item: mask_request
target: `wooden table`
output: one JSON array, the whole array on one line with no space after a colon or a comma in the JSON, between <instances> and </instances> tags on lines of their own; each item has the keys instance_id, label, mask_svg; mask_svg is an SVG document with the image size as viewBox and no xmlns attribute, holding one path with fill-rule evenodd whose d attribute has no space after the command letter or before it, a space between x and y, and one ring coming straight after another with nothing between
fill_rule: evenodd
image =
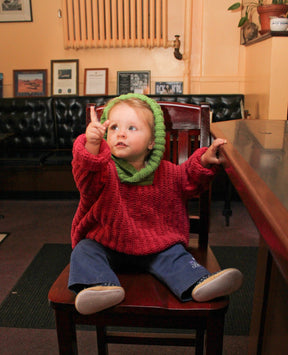
<instances>
[{"instance_id":1,"label":"wooden table","mask_svg":"<svg viewBox=\"0 0 288 355\"><path fill-rule=\"evenodd\" d=\"M257 264L253 310L250 332L249 354L268 354L279 355L288 354L288 219L288 121L262 120L235 120L210 124L212 136L226 138L228 143L224 146L223 153L225 158L224 167L229 177L249 212L260 233L259 252Z\"/></svg>"}]
</instances>

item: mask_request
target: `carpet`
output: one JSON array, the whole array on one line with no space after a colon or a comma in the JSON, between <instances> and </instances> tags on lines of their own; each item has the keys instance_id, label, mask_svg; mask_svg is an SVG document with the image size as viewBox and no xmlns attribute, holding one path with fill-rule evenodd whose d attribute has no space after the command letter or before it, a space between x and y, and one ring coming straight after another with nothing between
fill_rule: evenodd
<instances>
[{"instance_id":1,"label":"carpet","mask_svg":"<svg viewBox=\"0 0 288 355\"><path fill-rule=\"evenodd\" d=\"M45 244L40 250L14 287L0 306L0 327L26 328L43 329L54 329L55 327L53 310L49 306L47 298L48 292L50 288L57 276L68 263L71 251L70 245L64 244ZM257 248L253 247L217 247L212 248L222 268L233 267L239 268L244 273L244 283L241 289L230 297L230 305L226 316L225 329L225 335L248 335L251 316L253 297L256 267Z\"/></svg>"}]
</instances>

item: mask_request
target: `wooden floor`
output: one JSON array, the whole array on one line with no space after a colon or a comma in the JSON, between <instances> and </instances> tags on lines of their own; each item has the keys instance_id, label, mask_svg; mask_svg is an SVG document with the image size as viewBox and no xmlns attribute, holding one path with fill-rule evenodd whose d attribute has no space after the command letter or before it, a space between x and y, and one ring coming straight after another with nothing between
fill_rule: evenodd
<instances>
[{"instance_id":1,"label":"wooden floor","mask_svg":"<svg viewBox=\"0 0 288 355\"><path fill-rule=\"evenodd\" d=\"M0 233L9 231L9 235L0 245L0 303L2 302L43 245L47 243L70 243L70 229L72 219L77 207L77 200L0 200L0 214L4 216L0 221ZM233 215L230 220L230 226L226 226L222 211L223 203L215 200L212 204L212 215L210 229L210 245L239 246L258 246L258 233L246 209L240 201L232 202ZM32 354L54 355L58 354L56 334L55 330L0 328L0 344L6 344L0 347L0 355L15 355ZM182 348L153 346L121 345L109 345L109 355L146 355L149 351L149 355L163 355L173 354L190 355L194 352L189 348ZM246 355L248 338L240 336L224 336L224 355ZM96 345L96 335L92 332L82 332L78 333L78 341L79 353L84 355L97 354Z\"/></svg>"}]
</instances>

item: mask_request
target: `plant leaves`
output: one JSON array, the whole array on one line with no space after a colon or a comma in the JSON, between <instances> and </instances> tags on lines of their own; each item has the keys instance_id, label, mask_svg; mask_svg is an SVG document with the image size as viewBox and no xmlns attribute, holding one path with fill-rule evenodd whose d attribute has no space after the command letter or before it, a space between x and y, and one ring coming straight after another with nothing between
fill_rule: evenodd
<instances>
[{"instance_id":1,"label":"plant leaves","mask_svg":"<svg viewBox=\"0 0 288 355\"><path fill-rule=\"evenodd\" d=\"M228 8L228 10L235 10L239 8L240 8L241 4L240 2L237 2L235 3Z\"/></svg>"},{"instance_id":2,"label":"plant leaves","mask_svg":"<svg viewBox=\"0 0 288 355\"><path fill-rule=\"evenodd\" d=\"M245 16L241 18L238 24L238 27L242 27L245 23L247 20L248 22L248 18L249 17Z\"/></svg>"}]
</instances>

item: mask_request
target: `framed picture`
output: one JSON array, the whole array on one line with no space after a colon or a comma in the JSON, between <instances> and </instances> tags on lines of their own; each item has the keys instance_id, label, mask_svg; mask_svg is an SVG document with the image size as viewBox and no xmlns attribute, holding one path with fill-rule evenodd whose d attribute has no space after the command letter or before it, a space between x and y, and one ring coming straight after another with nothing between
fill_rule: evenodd
<instances>
[{"instance_id":1,"label":"framed picture","mask_svg":"<svg viewBox=\"0 0 288 355\"><path fill-rule=\"evenodd\" d=\"M84 95L107 95L108 93L108 68L103 68L95 69L89 68L84 70Z\"/></svg>"},{"instance_id":2,"label":"framed picture","mask_svg":"<svg viewBox=\"0 0 288 355\"><path fill-rule=\"evenodd\" d=\"M47 69L41 69L39 70L13 70L14 97L26 97L47 96Z\"/></svg>"},{"instance_id":3,"label":"framed picture","mask_svg":"<svg viewBox=\"0 0 288 355\"><path fill-rule=\"evenodd\" d=\"M116 73L118 74L117 81L117 89L118 95L130 93L150 94L150 71L120 71Z\"/></svg>"},{"instance_id":4,"label":"framed picture","mask_svg":"<svg viewBox=\"0 0 288 355\"><path fill-rule=\"evenodd\" d=\"M32 22L32 15L31 0L0 0L0 22Z\"/></svg>"},{"instance_id":5,"label":"framed picture","mask_svg":"<svg viewBox=\"0 0 288 355\"><path fill-rule=\"evenodd\" d=\"M78 80L79 64L79 60L51 60L51 96L59 96L78 95Z\"/></svg>"},{"instance_id":6,"label":"framed picture","mask_svg":"<svg viewBox=\"0 0 288 355\"><path fill-rule=\"evenodd\" d=\"M155 85L155 94L167 95L170 94L183 94L183 82L156 82Z\"/></svg>"}]
</instances>

